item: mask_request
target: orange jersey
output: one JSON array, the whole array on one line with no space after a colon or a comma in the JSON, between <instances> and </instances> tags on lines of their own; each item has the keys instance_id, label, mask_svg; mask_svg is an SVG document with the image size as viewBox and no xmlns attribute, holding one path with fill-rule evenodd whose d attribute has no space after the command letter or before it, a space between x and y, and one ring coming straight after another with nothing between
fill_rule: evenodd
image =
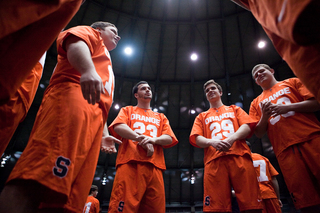
<instances>
[{"instance_id":1,"label":"orange jersey","mask_svg":"<svg viewBox=\"0 0 320 213\"><path fill-rule=\"evenodd\" d=\"M0 106L0 154L3 154L13 135L20 122L22 122L27 114L35 96L42 74L43 69L44 65L45 53L40 61L34 67L29 75L18 89L13 97L11 97L9 101L5 104Z\"/></svg>"},{"instance_id":2,"label":"orange jersey","mask_svg":"<svg viewBox=\"0 0 320 213\"><path fill-rule=\"evenodd\" d=\"M306 141L318 136L320 132L320 124L314 114L315 113L302 113L291 111L288 113L269 118L268 123L267 133L274 150L276 156L289 146ZM262 116L260 106L260 102L269 101L274 104L287 104L300 102L313 97L313 96L297 78L292 78L279 82L270 89L268 90L264 90L257 98L252 101L249 114L255 119L259 121Z\"/></svg>"},{"instance_id":3,"label":"orange jersey","mask_svg":"<svg viewBox=\"0 0 320 213\"><path fill-rule=\"evenodd\" d=\"M81 6L82 0L66 0L44 1L18 0L12 0L8 1L0 1L0 56L0 105L5 104L10 98L14 96L17 90L29 75L31 70L39 60L45 51L47 51L63 28L65 27Z\"/></svg>"},{"instance_id":4,"label":"orange jersey","mask_svg":"<svg viewBox=\"0 0 320 213\"><path fill-rule=\"evenodd\" d=\"M278 198L277 197L272 182L272 178L273 176L277 176L279 174L272 165L267 158L256 153L252 153L252 158L255 169L258 179L261 195L262 199Z\"/></svg>"},{"instance_id":5,"label":"orange jersey","mask_svg":"<svg viewBox=\"0 0 320 213\"><path fill-rule=\"evenodd\" d=\"M138 142L123 138L122 139L123 143L119 147L116 163L116 166L130 162L148 162L152 164L160 169L164 170L166 169L164 157L163 148L168 148L176 145L178 141L173 132L171 128L168 120L164 114L160 113L154 112L150 109L144 109L134 106L128 106L121 109L118 115L109 127L110 132L117 137L121 139L121 137L114 132L114 126L122 123L126 124L134 131L140 134L146 135L152 137L158 137L164 134L171 136L172 140L172 143L166 146L154 145L154 153L151 157L147 157L146 151L138 144Z\"/></svg>"},{"instance_id":6,"label":"orange jersey","mask_svg":"<svg viewBox=\"0 0 320 213\"><path fill-rule=\"evenodd\" d=\"M99 32L92 28L88 26L80 26L71 28L59 34L57 41L58 57L58 62L50 81L50 86L52 86L62 82L71 82L79 84L81 75L78 71L74 69L67 59L67 52L63 48L63 42L69 35L73 35L80 38L86 43L89 48L93 62L97 72L101 78L105 89L105 94L101 93L99 105L103 111L104 117L104 122L107 119L109 110L112 104L113 98L113 93L115 84L114 77L110 55L101 38Z\"/></svg>"},{"instance_id":7,"label":"orange jersey","mask_svg":"<svg viewBox=\"0 0 320 213\"><path fill-rule=\"evenodd\" d=\"M99 213L100 209L100 205L99 200L95 198L92 196L88 196L84 209L83 208L83 213Z\"/></svg>"},{"instance_id":8,"label":"orange jersey","mask_svg":"<svg viewBox=\"0 0 320 213\"><path fill-rule=\"evenodd\" d=\"M273 43L278 52L287 63L295 74L315 96L320 103L320 88L318 85L320 81L320 77L318 69L320 61L320 47L318 44L306 46L301 46L296 43L294 31L297 20L307 7L313 0L289 0L291 1L277 0L270 1L264 0L239 0L248 7L256 19L261 25Z\"/></svg>"},{"instance_id":9,"label":"orange jersey","mask_svg":"<svg viewBox=\"0 0 320 213\"><path fill-rule=\"evenodd\" d=\"M196 136L200 135L206 138L213 138L217 139L222 140L230 136L238 130L240 126L244 124L249 124L252 128L255 124L255 121L243 110L239 107L234 105L228 106L223 105L217 109L211 108L208 111L200 113L195 119L189 139L191 144L196 147L200 147L196 143ZM231 148L226 152L217 152L216 149L210 146L204 149L204 163L207 164L212 160L221 156L228 155L239 155L250 154L250 150L246 143L244 139L242 140L235 141Z\"/></svg>"}]
</instances>

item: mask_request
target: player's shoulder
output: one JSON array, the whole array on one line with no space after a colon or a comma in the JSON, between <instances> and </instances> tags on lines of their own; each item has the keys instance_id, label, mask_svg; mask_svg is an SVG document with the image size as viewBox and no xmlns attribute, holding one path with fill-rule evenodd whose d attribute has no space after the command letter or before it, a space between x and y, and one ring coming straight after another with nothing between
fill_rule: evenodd
<instances>
[{"instance_id":1,"label":"player's shoulder","mask_svg":"<svg viewBox=\"0 0 320 213\"><path fill-rule=\"evenodd\" d=\"M167 119L166 115L164 113L158 112L153 111L154 115L157 116L161 117L163 120L163 118Z\"/></svg>"},{"instance_id":2,"label":"player's shoulder","mask_svg":"<svg viewBox=\"0 0 320 213\"><path fill-rule=\"evenodd\" d=\"M242 109L242 108L236 105L233 104L229 106L225 106L225 110L230 111L231 110L235 110Z\"/></svg>"},{"instance_id":3,"label":"player's shoulder","mask_svg":"<svg viewBox=\"0 0 320 213\"><path fill-rule=\"evenodd\" d=\"M96 30L89 26L85 25L77 25L79 26L75 26L65 30L66 31L74 31L72 30L77 31L84 31L82 30L91 31L96 31Z\"/></svg>"},{"instance_id":4,"label":"player's shoulder","mask_svg":"<svg viewBox=\"0 0 320 213\"><path fill-rule=\"evenodd\" d=\"M258 153L251 153L252 157L256 159L261 159L267 161L269 161L267 160L269 159L264 156Z\"/></svg>"},{"instance_id":5,"label":"player's shoulder","mask_svg":"<svg viewBox=\"0 0 320 213\"><path fill-rule=\"evenodd\" d=\"M250 108L255 107L255 108L258 107L259 103L265 98L264 93L264 91L261 92L263 93L261 93L256 97L253 99L250 105Z\"/></svg>"},{"instance_id":6,"label":"player's shoulder","mask_svg":"<svg viewBox=\"0 0 320 213\"><path fill-rule=\"evenodd\" d=\"M127 106L122 107L122 109L134 109L134 106L129 105Z\"/></svg>"},{"instance_id":7,"label":"player's shoulder","mask_svg":"<svg viewBox=\"0 0 320 213\"><path fill-rule=\"evenodd\" d=\"M298 83L301 83L300 79L299 79L295 77L291 78L289 78L284 80L280 82L279 83L279 84L286 85L294 85Z\"/></svg>"},{"instance_id":8,"label":"player's shoulder","mask_svg":"<svg viewBox=\"0 0 320 213\"><path fill-rule=\"evenodd\" d=\"M65 30L60 33L57 39L57 41L59 41L63 40L69 36L69 35L73 35L82 39L85 40L90 39L87 41L92 40L99 40L100 35L98 31L89 26L81 25L80 26L76 26Z\"/></svg>"},{"instance_id":9,"label":"player's shoulder","mask_svg":"<svg viewBox=\"0 0 320 213\"><path fill-rule=\"evenodd\" d=\"M236 112L234 113L240 112L238 113L243 112L245 111L239 106L235 105L231 105L229 106L225 106L225 112Z\"/></svg>"}]
</instances>

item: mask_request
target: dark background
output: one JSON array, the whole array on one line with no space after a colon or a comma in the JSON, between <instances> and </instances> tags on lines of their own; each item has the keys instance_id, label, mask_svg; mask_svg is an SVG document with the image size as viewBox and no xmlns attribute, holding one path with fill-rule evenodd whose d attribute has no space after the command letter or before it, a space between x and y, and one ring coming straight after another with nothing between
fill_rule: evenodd
<instances>
[{"instance_id":1,"label":"dark background","mask_svg":"<svg viewBox=\"0 0 320 213\"><path fill-rule=\"evenodd\" d=\"M167 212L197 212L202 210L203 188L203 150L191 146L188 139L194 119L201 112L209 108L202 87L207 80L213 79L221 85L224 93L222 99L225 105L235 104L241 106L247 112L253 99L262 92L260 87L256 85L251 76L251 70L257 63L266 63L276 70L275 76L279 81L294 76L290 69L277 53L261 27L250 13L230 1L223 0L87 0L66 28L81 25L89 25L96 21L107 21L116 24L121 39L116 49L110 52L112 59L116 82L114 103L123 106L136 104L135 99L131 94L131 90L134 84L141 80L147 80L152 87L153 95L152 107L156 107L167 116L180 144L165 150L165 156L167 168L164 174L167 208ZM41 103L43 93L48 84L56 62L57 53L55 44L48 50L44 71L37 94L28 115L18 128L3 157L10 156L6 164L0 168L0 184L1 189L11 170L26 145L38 109ZM106 212L110 196L115 170L115 163L116 155L107 155L101 152L93 183L99 186L98 198L102 206L102 210ZM248 140L252 143L253 152L259 153L269 158L274 167L280 172L279 166L267 137L259 139L254 136ZM278 177L281 193L281 198L284 204L283 212L295 212L281 174ZM119 110L112 108L109 115L108 124L115 118ZM128 44L135 50L131 56L125 56L124 49ZM267 43L265 49L260 49L256 46L261 39ZM198 54L198 61L190 61L190 55L194 52ZM190 176L193 172L196 178L194 185L190 183ZM102 181L105 176L106 185L102 185ZM190 113L191 108L195 110L195 114Z\"/></svg>"}]
</instances>

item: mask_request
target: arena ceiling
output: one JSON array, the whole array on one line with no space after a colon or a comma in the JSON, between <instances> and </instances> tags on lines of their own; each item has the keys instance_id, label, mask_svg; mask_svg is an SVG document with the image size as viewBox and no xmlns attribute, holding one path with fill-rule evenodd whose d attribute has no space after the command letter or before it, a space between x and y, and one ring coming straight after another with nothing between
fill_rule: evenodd
<instances>
[{"instance_id":1,"label":"arena ceiling","mask_svg":"<svg viewBox=\"0 0 320 213\"><path fill-rule=\"evenodd\" d=\"M223 88L223 101L225 105L235 104L242 106L244 110L248 112L251 102L261 91L252 78L250 73L253 66L259 63L266 63L276 70L276 79L281 80L293 76L292 72L274 49L271 42L249 11L245 10L229 0L87 0L66 28L81 25L89 25L96 21L107 21L116 24L121 39L116 49L110 52L116 79L114 105L124 106L137 104L131 93L132 86L140 80L148 81L152 87L153 95L152 107L156 108L167 116L176 135L179 140L179 144L165 151L165 157L167 169L164 173L167 207L168 211L177 208L201 208L203 192L202 188L203 168L203 150L191 146L188 139L194 119L199 113L208 109L209 107L202 89L203 83L210 79L217 81ZM57 52L55 44L48 50L44 73L36 98L25 121L20 125L6 152L11 155L12 165L26 145L37 110L41 102L42 96L56 63ZM98 197L105 211L108 205L115 171L115 163L116 155L109 155L101 153L99 159L94 183L99 186L99 193ZM261 144L259 139L254 137L250 139L253 145L253 151L264 154L276 163L270 146L266 137ZM108 123L112 122L119 110L113 107L110 112ZM131 56L125 55L123 50L130 45L133 51ZM260 50L257 45L261 40L266 42L266 46ZM194 61L190 60L191 53L197 54L198 59ZM194 184L191 184L191 176L195 177ZM4 183L5 175L1 175ZM12 168L8 165L6 171Z\"/></svg>"}]
</instances>

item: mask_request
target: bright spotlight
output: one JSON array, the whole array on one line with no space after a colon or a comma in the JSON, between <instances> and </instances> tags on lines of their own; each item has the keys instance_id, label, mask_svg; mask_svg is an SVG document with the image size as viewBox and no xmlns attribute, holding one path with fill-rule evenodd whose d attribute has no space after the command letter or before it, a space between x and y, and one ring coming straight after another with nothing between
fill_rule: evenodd
<instances>
[{"instance_id":1,"label":"bright spotlight","mask_svg":"<svg viewBox=\"0 0 320 213\"><path fill-rule=\"evenodd\" d=\"M191 109L190 113L193 114L195 114L197 112L193 109Z\"/></svg>"},{"instance_id":2,"label":"bright spotlight","mask_svg":"<svg viewBox=\"0 0 320 213\"><path fill-rule=\"evenodd\" d=\"M195 178L194 174L192 174L190 180L191 184L193 185L195 182Z\"/></svg>"},{"instance_id":3,"label":"bright spotlight","mask_svg":"<svg viewBox=\"0 0 320 213\"><path fill-rule=\"evenodd\" d=\"M117 103L114 108L115 108L117 111L120 107Z\"/></svg>"},{"instance_id":4,"label":"bright spotlight","mask_svg":"<svg viewBox=\"0 0 320 213\"><path fill-rule=\"evenodd\" d=\"M124 51L126 55L130 55L134 52L133 51L131 47L126 47L124 50Z\"/></svg>"},{"instance_id":5,"label":"bright spotlight","mask_svg":"<svg viewBox=\"0 0 320 213\"><path fill-rule=\"evenodd\" d=\"M260 48L260 49L265 47L266 43L264 41L260 41L258 44L258 48Z\"/></svg>"},{"instance_id":6,"label":"bright spotlight","mask_svg":"<svg viewBox=\"0 0 320 213\"><path fill-rule=\"evenodd\" d=\"M153 109L154 112L158 112L158 109L156 108Z\"/></svg>"},{"instance_id":7,"label":"bright spotlight","mask_svg":"<svg viewBox=\"0 0 320 213\"><path fill-rule=\"evenodd\" d=\"M192 53L190 57L191 59L191 60L195 61L195 60L199 59L198 58L197 54L193 53L193 55Z\"/></svg>"}]
</instances>

